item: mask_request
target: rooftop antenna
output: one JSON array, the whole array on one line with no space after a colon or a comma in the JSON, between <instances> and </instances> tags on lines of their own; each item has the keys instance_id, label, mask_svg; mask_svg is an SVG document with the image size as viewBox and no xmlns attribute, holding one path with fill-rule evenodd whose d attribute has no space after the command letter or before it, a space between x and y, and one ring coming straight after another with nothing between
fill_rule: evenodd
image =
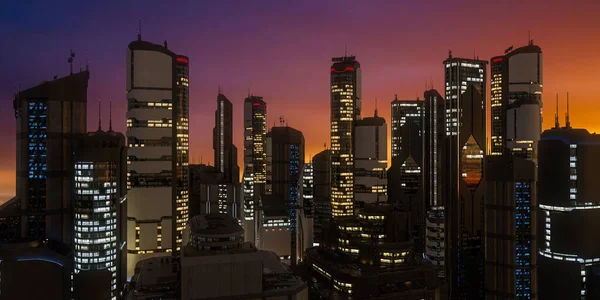
<instances>
[{"instance_id":1,"label":"rooftop antenna","mask_svg":"<svg viewBox=\"0 0 600 300\"><path fill-rule=\"evenodd\" d=\"M344 52L344 57L347 57L347 44L345 44L344 47L345 47Z\"/></svg>"},{"instance_id":2,"label":"rooftop antenna","mask_svg":"<svg viewBox=\"0 0 600 300\"><path fill-rule=\"evenodd\" d=\"M102 131L101 120L101 101L98 97L98 106L99 104L98 115L99 119L98 120L99 124L98 122L98 131Z\"/></svg>"},{"instance_id":3,"label":"rooftop antenna","mask_svg":"<svg viewBox=\"0 0 600 300\"><path fill-rule=\"evenodd\" d=\"M89 58L87 54L86 57L86 61L85 70L88 71L89 71Z\"/></svg>"},{"instance_id":4,"label":"rooftop antenna","mask_svg":"<svg viewBox=\"0 0 600 300\"><path fill-rule=\"evenodd\" d=\"M70 56L68 60L68 61L70 65L70 75L74 74L73 73L73 59L75 56L75 54L71 48L70 55Z\"/></svg>"},{"instance_id":5,"label":"rooftop antenna","mask_svg":"<svg viewBox=\"0 0 600 300\"><path fill-rule=\"evenodd\" d=\"M141 41L142 24L141 19L141 18L137 20L139 21L138 28L138 41Z\"/></svg>"},{"instance_id":6,"label":"rooftop antenna","mask_svg":"<svg viewBox=\"0 0 600 300\"><path fill-rule=\"evenodd\" d=\"M201 153L200 164L203 164L203 157Z\"/></svg>"},{"instance_id":7,"label":"rooftop antenna","mask_svg":"<svg viewBox=\"0 0 600 300\"><path fill-rule=\"evenodd\" d=\"M396 92L395 97L394 101L395 100L398 100L398 97Z\"/></svg>"},{"instance_id":8,"label":"rooftop antenna","mask_svg":"<svg viewBox=\"0 0 600 300\"><path fill-rule=\"evenodd\" d=\"M324 149L327 150L327 145L328 144L324 143Z\"/></svg>"},{"instance_id":9,"label":"rooftop antenna","mask_svg":"<svg viewBox=\"0 0 600 300\"><path fill-rule=\"evenodd\" d=\"M555 128L560 128L559 121L559 96L557 92L556 97L556 105L555 122Z\"/></svg>"},{"instance_id":10,"label":"rooftop antenna","mask_svg":"<svg viewBox=\"0 0 600 300\"><path fill-rule=\"evenodd\" d=\"M112 128L112 100L109 100L109 127L108 132L112 132L113 131Z\"/></svg>"},{"instance_id":11,"label":"rooftop antenna","mask_svg":"<svg viewBox=\"0 0 600 300\"><path fill-rule=\"evenodd\" d=\"M218 94L222 94L221 91L221 87L222 86L218 85Z\"/></svg>"},{"instance_id":12,"label":"rooftop antenna","mask_svg":"<svg viewBox=\"0 0 600 300\"><path fill-rule=\"evenodd\" d=\"M571 128L570 124L569 115L569 94L567 91L567 101L566 118L566 128Z\"/></svg>"},{"instance_id":13,"label":"rooftop antenna","mask_svg":"<svg viewBox=\"0 0 600 300\"><path fill-rule=\"evenodd\" d=\"M285 122L284 117L283 119L283 115L282 114L279 118L280 127L281 125L282 127Z\"/></svg>"},{"instance_id":14,"label":"rooftop antenna","mask_svg":"<svg viewBox=\"0 0 600 300\"><path fill-rule=\"evenodd\" d=\"M531 30L528 30L528 45L532 45L531 32Z\"/></svg>"},{"instance_id":15,"label":"rooftop antenna","mask_svg":"<svg viewBox=\"0 0 600 300\"><path fill-rule=\"evenodd\" d=\"M452 51L450 50L448 51L449 55L449 58L452 58Z\"/></svg>"},{"instance_id":16,"label":"rooftop antenna","mask_svg":"<svg viewBox=\"0 0 600 300\"><path fill-rule=\"evenodd\" d=\"M374 116L377 117L378 115L377 100L377 98L375 98L375 109Z\"/></svg>"}]
</instances>

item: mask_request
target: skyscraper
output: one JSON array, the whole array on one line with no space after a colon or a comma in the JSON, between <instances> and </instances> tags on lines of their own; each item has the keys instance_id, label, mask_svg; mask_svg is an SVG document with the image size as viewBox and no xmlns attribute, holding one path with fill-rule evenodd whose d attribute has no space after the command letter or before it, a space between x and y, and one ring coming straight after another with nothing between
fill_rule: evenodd
<instances>
[{"instance_id":1,"label":"skyscraper","mask_svg":"<svg viewBox=\"0 0 600 300\"><path fill-rule=\"evenodd\" d=\"M302 190L303 205L305 213L308 217L314 217L314 205L313 201L314 193L314 171L312 161L310 161L304 164L303 179L303 192Z\"/></svg>"},{"instance_id":2,"label":"skyscraper","mask_svg":"<svg viewBox=\"0 0 600 300\"><path fill-rule=\"evenodd\" d=\"M585 129L572 129L567 118L566 127L545 130L539 143L538 178L538 198L539 202L537 226L538 246L538 290L540 299L600 299L600 237L597 232L600 227L600 206L598 178L600 173L600 135L591 134Z\"/></svg>"},{"instance_id":3,"label":"skyscraper","mask_svg":"<svg viewBox=\"0 0 600 300\"><path fill-rule=\"evenodd\" d=\"M304 210L302 193L305 150L305 141L302 132L287 126L271 127L267 135L267 174L265 190L265 195L262 202L261 209L264 215L264 220L261 225L261 249L273 251L283 257L288 253L291 265L295 266L305 249L312 246L312 219L307 216ZM282 231L286 226L278 226L274 223L287 224L287 230ZM273 227L281 227L280 231L275 231ZM284 252L280 250L282 247L290 250Z\"/></svg>"},{"instance_id":4,"label":"skyscraper","mask_svg":"<svg viewBox=\"0 0 600 300\"><path fill-rule=\"evenodd\" d=\"M69 245L73 243L73 225L70 211L73 204L73 180L71 171L73 166L73 154L77 136L86 132L87 92L89 73L88 70L50 81L46 81L37 86L18 93L13 104L15 112L17 137L16 150L16 195L21 204L21 233L23 237L40 240L50 239L63 242Z\"/></svg>"},{"instance_id":5,"label":"skyscraper","mask_svg":"<svg viewBox=\"0 0 600 300\"><path fill-rule=\"evenodd\" d=\"M354 56L332 58L333 63L330 69L330 83L331 95L330 99L331 127L331 196L332 217L353 215L354 211L354 129L355 121L360 119L361 111L362 90L360 65Z\"/></svg>"},{"instance_id":6,"label":"skyscraper","mask_svg":"<svg viewBox=\"0 0 600 300\"><path fill-rule=\"evenodd\" d=\"M414 251L420 254L424 253L425 227L425 212L427 208L425 204L423 180L423 147L422 126L423 119L418 120L409 120L397 130L397 135L402 142L396 157L392 157L392 164L388 171L387 188L389 203L399 204L402 210L410 212L409 229L415 245ZM421 105L423 101L419 101Z\"/></svg>"},{"instance_id":7,"label":"skyscraper","mask_svg":"<svg viewBox=\"0 0 600 300\"><path fill-rule=\"evenodd\" d=\"M74 284L74 293L81 298L91 298L95 294L103 294L110 291L110 299L120 299L119 294L127 280L125 262L127 254L124 244L127 235L125 206L126 180L126 158L125 137L120 133L116 133L111 130L104 132L100 130L82 136L75 151L74 168L74 274L74 281L81 284ZM104 286L111 288L107 291L101 290ZM108 274L102 274L102 270Z\"/></svg>"},{"instance_id":8,"label":"skyscraper","mask_svg":"<svg viewBox=\"0 0 600 300\"><path fill-rule=\"evenodd\" d=\"M264 191L264 186L266 179L266 139L267 129L266 124L267 110L267 106L262 97L251 95L244 100L244 173L243 178L244 200L244 228L246 240L254 244L258 244L256 240L257 221L255 208L259 206L259 200Z\"/></svg>"},{"instance_id":9,"label":"skyscraper","mask_svg":"<svg viewBox=\"0 0 600 300\"><path fill-rule=\"evenodd\" d=\"M233 142L233 105L223 94L219 93L217 97L217 109L215 113L215 126L213 130L214 163L218 170L224 174L224 183L239 183L239 168L237 164L237 149Z\"/></svg>"},{"instance_id":10,"label":"skyscraper","mask_svg":"<svg viewBox=\"0 0 600 300\"><path fill-rule=\"evenodd\" d=\"M445 131L445 100L436 90L432 89L424 92L425 105L424 122L424 142L423 146L424 152L424 167L423 180L425 197L426 213L426 242L425 253L427 258L435 264L442 266L445 264L445 241L444 218L445 209L442 194L442 161L444 140L446 136Z\"/></svg>"},{"instance_id":11,"label":"skyscraper","mask_svg":"<svg viewBox=\"0 0 600 300\"><path fill-rule=\"evenodd\" d=\"M221 173L216 167L203 164L190 164L189 168L190 184L190 190L189 211L190 215L194 216L199 214L218 213L227 214L235 218L240 218L241 192L241 187L239 183L227 183L224 173Z\"/></svg>"},{"instance_id":12,"label":"skyscraper","mask_svg":"<svg viewBox=\"0 0 600 300\"><path fill-rule=\"evenodd\" d=\"M354 138L354 196L355 200L354 205L356 211L367 203L387 202L387 126L385 119L378 116L376 109L374 116L355 121Z\"/></svg>"},{"instance_id":13,"label":"skyscraper","mask_svg":"<svg viewBox=\"0 0 600 300\"><path fill-rule=\"evenodd\" d=\"M391 104L391 135L392 149L391 147L392 160L399 155L402 148L407 142L403 143L402 128L407 122L413 122L421 126L424 110L424 101L416 100L398 100L397 94Z\"/></svg>"},{"instance_id":14,"label":"skyscraper","mask_svg":"<svg viewBox=\"0 0 600 300\"><path fill-rule=\"evenodd\" d=\"M138 40L130 43L127 50L127 90L128 110L127 114L128 160L128 239L127 243L128 255L128 276L133 275L135 264L141 259L173 252L175 255L181 246L182 233L188 218L188 139L189 133L188 114L188 83L189 61L187 57L176 54L167 48L166 42L163 46L144 41L138 36Z\"/></svg>"},{"instance_id":15,"label":"skyscraper","mask_svg":"<svg viewBox=\"0 0 600 300\"><path fill-rule=\"evenodd\" d=\"M543 65L541 48L531 41L528 45L512 50L512 46L506 50L505 55L493 57L491 61L491 155L501 155L507 147L511 153L532 160L536 158L537 141L539 140L542 128L542 89L543 80L542 75Z\"/></svg>"},{"instance_id":16,"label":"skyscraper","mask_svg":"<svg viewBox=\"0 0 600 300\"><path fill-rule=\"evenodd\" d=\"M534 162L505 153L501 156L487 156L485 178L486 182L485 211L485 276L484 281L485 299L531 299L537 297L536 260L537 242L534 222L536 205L536 167Z\"/></svg>"},{"instance_id":17,"label":"skyscraper","mask_svg":"<svg viewBox=\"0 0 600 300\"><path fill-rule=\"evenodd\" d=\"M445 206L445 218L446 266L449 289L451 299L480 299L483 295L482 277L483 269L483 212L485 185L482 180L484 155L486 148L486 127L485 114L482 105L484 97L476 86L468 85L465 91L458 97L446 99L446 122L452 121L451 125L446 124L446 136L443 147L443 167L440 169L443 173L441 182L443 202ZM447 72L447 84L454 87L457 81L452 77L454 72Z\"/></svg>"},{"instance_id":18,"label":"skyscraper","mask_svg":"<svg viewBox=\"0 0 600 300\"><path fill-rule=\"evenodd\" d=\"M325 149L314 156L312 160L313 169L314 195L313 199L314 205L314 243L316 247L321 242L323 223L331 219L331 150Z\"/></svg>"}]
</instances>

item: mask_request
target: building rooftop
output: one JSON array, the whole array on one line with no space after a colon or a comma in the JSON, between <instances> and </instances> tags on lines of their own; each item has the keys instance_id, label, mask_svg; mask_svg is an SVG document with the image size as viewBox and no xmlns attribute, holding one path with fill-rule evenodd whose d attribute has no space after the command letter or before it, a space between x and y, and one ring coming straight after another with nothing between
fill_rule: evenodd
<instances>
[{"instance_id":1,"label":"building rooftop","mask_svg":"<svg viewBox=\"0 0 600 300\"><path fill-rule=\"evenodd\" d=\"M197 215L191 218L188 223L192 234L203 235L222 235L231 234L231 235L243 233L243 228L239 225L238 221L229 215L225 214L211 213L212 214L201 215Z\"/></svg>"},{"instance_id":2,"label":"building rooftop","mask_svg":"<svg viewBox=\"0 0 600 300\"><path fill-rule=\"evenodd\" d=\"M178 283L179 261L173 258L168 256L166 257L155 257L142 260L137 263L135 269L135 273L131 279L127 300L147 299L179 299L176 295L178 291L177 289Z\"/></svg>"},{"instance_id":3,"label":"building rooftop","mask_svg":"<svg viewBox=\"0 0 600 300\"><path fill-rule=\"evenodd\" d=\"M600 144L600 136L595 133L591 133L586 129L566 127L561 127L559 128L552 128L544 131L541 136L541 140L560 140L568 144L574 143L581 144L581 143L585 144L589 143L594 144Z\"/></svg>"}]
</instances>

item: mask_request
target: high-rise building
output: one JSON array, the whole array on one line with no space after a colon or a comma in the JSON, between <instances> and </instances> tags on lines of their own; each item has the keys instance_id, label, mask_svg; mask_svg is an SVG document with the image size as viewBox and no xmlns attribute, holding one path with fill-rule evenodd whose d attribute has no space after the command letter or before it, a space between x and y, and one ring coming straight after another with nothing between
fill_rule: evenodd
<instances>
[{"instance_id":1,"label":"high-rise building","mask_svg":"<svg viewBox=\"0 0 600 300\"><path fill-rule=\"evenodd\" d=\"M354 126L356 120L360 120L361 112L361 71L359 62L353 56L332 58L333 63L330 69L330 83L331 95L330 100L331 128L331 209L333 217L354 215L354 139Z\"/></svg>"},{"instance_id":2,"label":"high-rise building","mask_svg":"<svg viewBox=\"0 0 600 300\"><path fill-rule=\"evenodd\" d=\"M314 210L314 246L318 246L321 240L322 234L323 223L331 219L332 216L331 211L331 150L325 149L314 156L312 160L313 170L314 196L313 194Z\"/></svg>"},{"instance_id":3,"label":"high-rise building","mask_svg":"<svg viewBox=\"0 0 600 300\"><path fill-rule=\"evenodd\" d=\"M426 221L426 241L425 254L428 259L437 265L443 266L445 258L444 204L442 194L442 164L443 148L445 137L445 100L436 90L432 89L424 92L425 105L424 122L424 141L423 145L424 153L423 174L424 196L427 214ZM442 272L441 276L445 276Z\"/></svg>"},{"instance_id":4,"label":"high-rise building","mask_svg":"<svg viewBox=\"0 0 600 300\"><path fill-rule=\"evenodd\" d=\"M591 134L585 129L572 129L567 118L566 127L549 129L542 134L539 142L538 171L538 219L536 223L538 240L538 290L540 299L600 299L600 237L597 231L600 226L600 201L598 197L600 190L597 180L600 175L600 135Z\"/></svg>"},{"instance_id":5,"label":"high-rise building","mask_svg":"<svg viewBox=\"0 0 600 300\"><path fill-rule=\"evenodd\" d=\"M303 176L303 189L302 193L304 212L309 217L314 217L314 205L313 201L314 193L314 171L312 161L308 161L310 162L305 163L304 167Z\"/></svg>"},{"instance_id":6,"label":"high-rise building","mask_svg":"<svg viewBox=\"0 0 600 300\"><path fill-rule=\"evenodd\" d=\"M505 153L501 156L487 156L485 178L486 182L485 211L485 266L484 279L485 299L537 299L536 262L537 241L534 222L536 205L536 167L534 162Z\"/></svg>"},{"instance_id":7,"label":"high-rise building","mask_svg":"<svg viewBox=\"0 0 600 300\"><path fill-rule=\"evenodd\" d=\"M188 110L188 83L189 61L186 56L178 55L167 48L166 42L163 46L144 41L138 35L138 40L131 42L128 47L126 68L128 109L127 115L128 173L128 198L127 202L128 236L127 244L128 256L128 276L132 275L137 261L147 257L162 255L172 252L176 254L181 246L182 233L188 218L188 139L189 135Z\"/></svg>"},{"instance_id":8,"label":"high-rise building","mask_svg":"<svg viewBox=\"0 0 600 300\"><path fill-rule=\"evenodd\" d=\"M89 73L88 70L50 81L46 81L37 86L18 93L13 103L16 120L16 195L21 204L21 235L26 238L41 240L49 239L72 245L73 239L71 209L73 202L73 179L71 175L73 164L73 154L77 136L86 132L87 92Z\"/></svg>"},{"instance_id":9,"label":"high-rise building","mask_svg":"<svg viewBox=\"0 0 600 300\"><path fill-rule=\"evenodd\" d=\"M483 180L484 155L486 151L486 122L484 110L482 104L485 98L477 87L473 85L468 85L465 91L457 98L446 99L446 119L451 125L446 124L446 136L443 147L443 165L440 169L442 176L442 196L445 209L445 259L450 299L479 299L483 297L483 286L482 282L483 266L483 212L485 185ZM456 83L453 77L454 70L452 66L447 73L447 84L454 87Z\"/></svg>"},{"instance_id":10,"label":"high-rise building","mask_svg":"<svg viewBox=\"0 0 600 300\"><path fill-rule=\"evenodd\" d=\"M224 183L239 183L239 168L237 162L237 149L233 142L233 105L223 94L219 93L217 97L217 109L215 113L215 126L213 132L214 166L224 174Z\"/></svg>"},{"instance_id":11,"label":"high-rise building","mask_svg":"<svg viewBox=\"0 0 600 300\"><path fill-rule=\"evenodd\" d=\"M244 100L244 169L243 180L244 202L244 228L246 240L254 244L258 244L257 237L257 225L256 208L260 205L259 201L261 196L264 192L264 186L266 179L266 140L267 128L266 124L267 110L267 106L262 97L251 95Z\"/></svg>"},{"instance_id":12,"label":"high-rise building","mask_svg":"<svg viewBox=\"0 0 600 300\"><path fill-rule=\"evenodd\" d=\"M398 210L395 205L378 203L380 204L367 204L354 216L339 217L331 220L331 225L326 229L320 246L308 249L305 254L306 263L302 265L308 275L305 280L312 283L312 289L318 294L328 295L332 299L442 299L440 289L441 283L437 276L440 267L423 260L422 256L413 251L409 230L410 213Z\"/></svg>"},{"instance_id":13,"label":"high-rise building","mask_svg":"<svg viewBox=\"0 0 600 300\"><path fill-rule=\"evenodd\" d=\"M120 292L127 280L126 273L126 262L127 254L125 244L127 234L126 223L125 201L127 173L125 139L123 135L112 131L104 132L100 130L82 136L75 151L74 164L74 203L73 207L74 215L74 282L79 284L74 284L74 293L80 298L92 299L94 295L102 295L109 291L110 297L103 299L120 299ZM101 289L104 287L111 287L106 291ZM95 282L87 285L86 282Z\"/></svg>"},{"instance_id":14,"label":"high-rise building","mask_svg":"<svg viewBox=\"0 0 600 300\"><path fill-rule=\"evenodd\" d=\"M536 159L537 145L542 129L542 89L543 79L542 75L543 65L541 48L531 41L528 45L512 50L512 46L506 50L505 55L493 57L491 61L491 155L502 155L507 147L512 154L532 160Z\"/></svg>"},{"instance_id":15,"label":"high-rise building","mask_svg":"<svg viewBox=\"0 0 600 300\"><path fill-rule=\"evenodd\" d=\"M420 254L424 254L425 240L425 212L427 208L425 204L423 180L423 147L422 126L423 119L417 121L409 120L399 128L397 134L402 141L402 145L396 156L392 158L392 164L387 173L387 183L388 202L400 205L401 209L410 213L411 217L409 221L409 225L410 233L415 245L414 251Z\"/></svg>"},{"instance_id":16,"label":"high-rise building","mask_svg":"<svg viewBox=\"0 0 600 300\"><path fill-rule=\"evenodd\" d=\"M355 210L363 207L367 203L387 202L387 126L385 119L379 116L376 109L374 116L355 121L354 136L355 134L354 145L354 196L355 200L354 205Z\"/></svg>"},{"instance_id":17,"label":"high-rise building","mask_svg":"<svg viewBox=\"0 0 600 300\"><path fill-rule=\"evenodd\" d=\"M461 104L461 99L466 90L469 85L473 85L483 97L480 104L481 108L479 112L483 114L483 120L486 121L486 113L485 98L487 94L487 72L486 74L487 61L475 59L457 58L452 56L451 51L448 58L443 63L445 67L445 87L446 119L445 123L446 127L446 136L458 135L459 120L461 116L459 112Z\"/></svg>"},{"instance_id":18,"label":"high-rise building","mask_svg":"<svg viewBox=\"0 0 600 300\"><path fill-rule=\"evenodd\" d=\"M289 258L291 265L295 266L298 260L300 260L305 249L313 245L312 237L313 220L306 214L303 204L304 160L305 154L304 137L302 132L287 126L272 127L267 136L267 174L265 192L260 209L262 221L260 223L260 248L266 250L273 251L281 257Z\"/></svg>"},{"instance_id":19,"label":"high-rise building","mask_svg":"<svg viewBox=\"0 0 600 300\"><path fill-rule=\"evenodd\" d=\"M228 214L235 218L240 218L241 187L239 183L227 182L224 173L220 172L217 167L201 164L191 164L189 167L190 188L189 215L194 216L200 214L217 213Z\"/></svg>"},{"instance_id":20,"label":"high-rise building","mask_svg":"<svg viewBox=\"0 0 600 300\"><path fill-rule=\"evenodd\" d=\"M424 114L424 102L418 99L414 100L398 100L397 94L391 104L391 138L392 146L391 148L392 162L395 157L400 155L403 145L407 145L407 141L403 143L402 128L407 122L413 122L420 126L421 126Z\"/></svg>"}]
</instances>

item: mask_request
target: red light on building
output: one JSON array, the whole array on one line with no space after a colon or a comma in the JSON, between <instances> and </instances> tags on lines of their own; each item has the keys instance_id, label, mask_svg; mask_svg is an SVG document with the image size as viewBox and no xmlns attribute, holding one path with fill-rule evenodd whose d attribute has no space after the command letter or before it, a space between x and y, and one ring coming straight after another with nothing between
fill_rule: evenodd
<instances>
[{"instance_id":1,"label":"red light on building","mask_svg":"<svg viewBox=\"0 0 600 300\"><path fill-rule=\"evenodd\" d=\"M354 71L354 68L352 67L346 67L345 70L343 70L339 71L334 68L331 68L330 71L333 72L341 72L350 71Z\"/></svg>"},{"instance_id":2,"label":"red light on building","mask_svg":"<svg viewBox=\"0 0 600 300\"><path fill-rule=\"evenodd\" d=\"M503 58L499 57L500 58L495 58L491 61L494 63L502 62Z\"/></svg>"},{"instance_id":3,"label":"red light on building","mask_svg":"<svg viewBox=\"0 0 600 300\"><path fill-rule=\"evenodd\" d=\"M178 62L187 64L189 63L188 59L181 57L177 57L176 60Z\"/></svg>"},{"instance_id":4,"label":"red light on building","mask_svg":"<svg viewBox=\"0 0 600 300\"><path fill-rule=\"evenodd\" d=\"M346 69L344 70L349 71L354 71L354 68L352 67L346 67Z\"/></svg>"},{"instance_id":5,"label":"red light on building","mask_svg":"<svg viewBox=\"0 0 600 300\"><path fill-rule=\"evenodd\" d=\"M253 103L253 106L258 107L262 105L259 103Z\"/></svg>"}]
</instances>

